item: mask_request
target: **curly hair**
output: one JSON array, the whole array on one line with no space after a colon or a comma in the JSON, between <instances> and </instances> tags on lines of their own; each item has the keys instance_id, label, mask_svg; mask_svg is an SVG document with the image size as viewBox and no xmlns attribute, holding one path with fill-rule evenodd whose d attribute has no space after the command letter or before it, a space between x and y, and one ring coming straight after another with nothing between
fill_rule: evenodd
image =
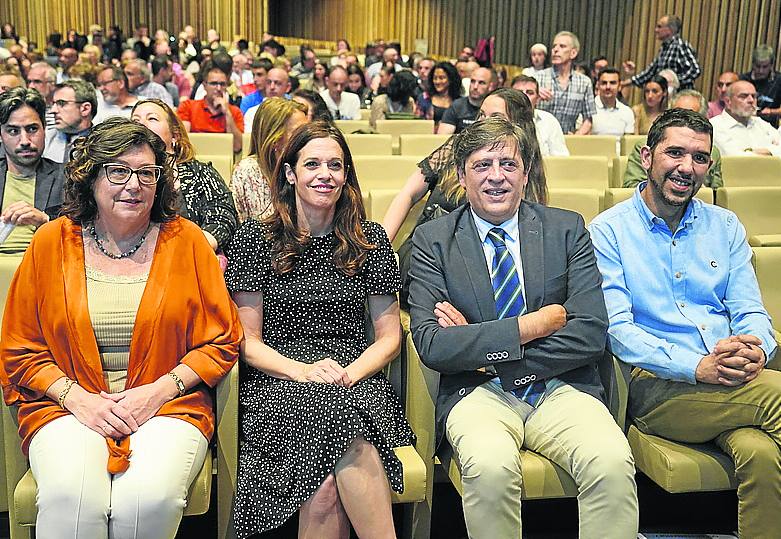
<instances>
[{"instance_id":1,"label":"curly hair","mask_svg":"<svg viewBox=\"0 0 781 539\"><path fill-rule=\"evenodd\" d=\"M146 98L136 102L131 111L131 118L139 106L151 103L156 105L163 110L166 116L172 138L172 143L174 164L186 163L195 160L196 156L196 152L189 139L188 133L183 123L172 109L163 100L156 98Z\"/></svg>"},{"instance_id":2,"label":"curly hair","mask_svg":"<svg viewBox=\"0 0 781 539\"><path fill-rule=\"evenodd\" d=\"M113 161L130 150L143 146L150 147L155 157L155 164L164 168L155 188L155 197L151 212L151 220L155 222L166 222L176 217L176 192L173 186L173 170L162 139L144 126L125 118L115 117L106 120L94 127L87 136L77 139L73 146L71 157L65 168L65 182L61 214L80 224L94 220L99 212L94 196L94 184L102 170L102 165Z\"/></svg>"},{"instance_id":3,"label":"curly hair","mask_svg":"<svg viewBox=\"0 0 781 539\"><path fill-rule=\"evenodd\" d=\"M295 169L301 151L312 139L329 138L338 143L343 155L345 182L335 208L333 227L336 242L333 253L333 261L338 270L345 275L354 276L359 272L368 255L376 246L368 242L362 230L361 222L366 218L360 189L349 147L341 131L329 124L322 122L313 122L301 126L294 131L276 165L273 177L270 181L271 196L275 212L264 220L267 230L267 238L271 243L271 257L274 271L281 275L292 271L311 241L308 231L300 229L298 224L296 187L288 182L285 166Z\"/></svg>"},{"instance_id":4,"label":"curly hair","mask_svg":"<svg viewBox=\"0 0 781 539\"><path fill-rule=\"evenodd\" d=\"M450 62L439 62L430 70L428 78L428 87L431 94L435 93L433 80L435 72L438 69L444 71L448 79L448 86L447 93L451 100L456 100L461 96L462 90L462 86L461 79L455 67Z\"/></svg>"}]
</instances>

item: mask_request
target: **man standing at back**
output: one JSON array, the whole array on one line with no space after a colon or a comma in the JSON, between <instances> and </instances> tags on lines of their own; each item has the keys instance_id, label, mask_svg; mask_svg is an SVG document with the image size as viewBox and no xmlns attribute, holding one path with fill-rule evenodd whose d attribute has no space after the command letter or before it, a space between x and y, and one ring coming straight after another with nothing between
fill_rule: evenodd
<instances>
[{"instance_id":1,"label":"man standing at back","mask_svg":"<svg viewBox=\"0 0 781 539\"><path fill-rule=\"evenodd\" d=\"M528 177L537 143L532 134L500 118L490 117L474 124L456 137L453 148L458 177L469 202L449 214L422 225L414 232L411 259L409 300L413 341L425 365L441 373L436 408L436 450L441 451L449 442L462 476L464 517L470 538L521 539L522 448L533 450L557 463L572 476L579 490L579 536L584 538L627 539L637 535L638 513L633 461L627 440L602 402L604 394L596 365L603 358L607 320L593 249L580 214L523 201L524 194L545 192L544 180Z\"/></svg>"},{"instance_id":2,"label":"man standing at back","mask_svg":"<svg viewBox=\"0 0 781 539\"><path fill-rule=\"evenodd\" d=\"M470 81L468 95L456 99L444 113L438 127L437 134L446 134L459 133L475 121L482 102L488 94L496 88L498 78L496 73L493 69L478 67L472 71Z\"/></svg>"},{"instance_id":3,"label":"man standing at back","mask_svg":"<svg viewBox=\"0 0 781 539\"><path fill-rule=\"evenodd\" d=\"M702 115L681 108L664 112L652 125L642 157L648 180L640 184L632 197L597 216L589 225L597 256L610 323L608 333L611 349L621 360L635 366L630 383L628 412L641 432L686 443L716 442L733 460L738 483L738 537L757 539L776 539L781 528L781 396L781 373L764 368L778 350L769 318L763 306L744 227L733 212L694 198L710 165L711 125Z\"/></svg>"},{"instance_id":4,"label":"man standing at back","mask_svg":"<svg viewBox=\"0 0 781 539\"><path fill-rule=\"evenodd\" d=\"M564 133L587 134L591 131L593 117L596 112L593 87L590 78L573 70L572 65L579 52L580 42L576 35L570 32L565 31L557 33L554 38L551 53L551 67L533 73L539 84L539 93L541 101L537 107L554 115L559 122ZM576 131L575 127L578 116L582 118L582 125Z\"/></svg>"}]
</instances>

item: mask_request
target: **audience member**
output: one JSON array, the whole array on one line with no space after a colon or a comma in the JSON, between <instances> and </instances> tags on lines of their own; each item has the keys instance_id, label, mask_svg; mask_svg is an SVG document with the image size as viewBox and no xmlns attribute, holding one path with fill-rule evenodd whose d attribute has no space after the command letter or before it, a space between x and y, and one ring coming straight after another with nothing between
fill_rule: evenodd
<instances>
[{"instance_id":1,"label":"audience member","mask_svg":"<svg viewBox=\"0 0 781 539\"><path fill-rule=\"evenodd\" d=\"M541 43L534 43L529 50L529 60L531 65L522 70L521 74L527 76L533 76L534 72L541 71L550 66L547 46Z\"/></svg>"},{"instance_id":2,"label":"audience member","mask_svg":"<svg viewBox=\"0 0 781 539\"><path fill-rule=\"evenodd\" d=\"M148 65L146 61L141 59L136 59L125 64L123 69L128 82L128 90L137 97L142 98L151 98L160 99L168 105L173 107L173 101L171 96L164 86L151 80L151 73Z\"/></svg>"},{"instance_id":3,"label":"audience member","mask_svg":"<svg viewBox=\"0 0 781 539\"><path fill-rule=\"evenodd\" d=\"M573 62L580 51L580 41L574 33L564 31L557 34L554 38L551 56L552 67L546 68L533 74L539 84L539 94L542 101L538 104L538 108L552 113L560 123L564 133L587 134L591 131L591 118L596 112L594 102L594 93L591 81L588 76L573 71ZM579 115L582 119L581 126L576 130L575 126Z\"/></svg>"},{"instance_id":4,"label":"audience member","mask_svg":"<svg viewBox=\"0 0 781 539\"><path fill-rule=\"evenodd\" d=\"M171 158L174 167L175 179L173 186L179 202L177 209L178 214L199 226L213 250L226 249L238 225L238 221L232 195L226 181L212 165L198 160L183 123L166 103L157 99L151 98L137 103L132 112L132 120L145 126L161 138L165 145L166 152Z\"/></svg>"},{"instance_id":5,"label":"audience member","mask_svg":"<svg viewBox=\"0 0 781 539\"><path fill-rule=\"evenodd\" d=\"M121 67L115 66L107 66L98 73L97 80L97 88L101 93L103 97L103 102L99 108L94 123L100 123L110 117L118 116L122 117L129 118L133 107L138 100L136 96L129 92L129 85L127 77Z\"/></svg>"},{"instance_id":6,"label":"audience member","mask_svg":"<svg viewBox=\"0 0 781 539\"><path fill-rule=\"evenodd\" d=\"M522 537L521 506L523 475L518 454L525 447L551 459L570 474L578 488L579 536L624 539L638 535L638 506L632 454L626 438L601 400L604 393L597 366L603 360L608 319L600 286L601 278L581 215L524 201L524 191L538 145L532 131L499 118L488 118L470 126L457 137L454 147L455 164L468 204L419 228L413 238L409 297L412 338L424 364L441 373L437 403L435 447L438 453L449 443L458 462L463 486L463 510L468 535L475 537Z\"/></svg>"},{"instance_id":7,"label":"audience member","mask_svg":"<svg viewBox=\"0 0 781 539\"><path fill-rule=\"evenodd\" d=\"M263 100L267 82L267 77L269 72L273 67L272 62L266 58L260 58L253 61L251 68L255 90L243 97L240 105L241 113L246 114L249 109L260 104Z\"/></svg>"},{"instance_id":8,"label":"audience member","mask_svg":"<svg viewBox=\"0 0 781 539\"><path fill-rule=\"evenodd\" d=\"M716 99L708 103L707 117L711 118L720 114L723 112L725 104L725 98L728 87L739 78L737 74L730 71L728 71L720 74L716 84Z\"/></svg>"},{"instance_id":9,"label":"audience member","mask_svg":"<svg viewBox=\"0 0 781 539\"><path fill-rule=\"evenodd\" d=\"M748 154L781 156L781 133L764 120L756 116L757 110L757 95L753 84L747 81L740 80L733 83L728 87L725 99L725 109L721 114L710 119L713 129L713 144L718 147L722 155L728 156Z\"/></svg>"},{"instance_id":10,"label":"audience member","mask_svg":"<svg viewBox=\"0 0 781 539\"><path fill-rule=\"evenodd\" d=\"M325 102L319 94L313 91L303 89L299 89L292 93L292 100L301 103L307 107L307 121L310 122L316 121L328 123L332 123L333 119Z\"/></svg>"},{"instance_id":11,"label":"audience member","mask_svg":"<svg viewBox=\"0 0 781 539\"><path fill-rule=\"evenodd\" d=\"M298 62L294 64L291 70L291 76L297 77L300 80L311 79L314 75L314 69L318 62L317 56L312 48L306 45L302 45L300 48L300 57Z\"/></svg>"},{"instance_id":12,"label":"audience member","mask_svg":"<svg viewBox=\"0 0 781 539\"><path fill-rule=\"evenodd\" d=\"M249 63L246 55L240 52L239 52L232 56L232 70L230 78L233 83L239 87L243 87L245 85L253 83L253 73L248 68Z\"/></svg>"},{"instance_id":13,"label":"audience member","mask_svg":"<svg viewBox=\"0 0 781 539\"><path fill-rule=\"evenodd\" d=\"M295 100L287 100L279 97L265 99L254 116L248 156L239 161L232 174L231 187L239 220L243 223L250 219L260 220L271 215L273 211L269 181L273 176L277 161L291 133L299 126L307 122L307 106Z\"/></svg>"},{"instance_id":14,"label":"audience member","mask_svg":"<svg viewBox=\"0 0 781 539\"><path fill-rule=\"evenodd\" d=\"M403 489L402 467L392 448L412 444L415 438L405 419L400 402L382 370L399 350L401 332L396 294L399 288L398 269L390 243L380 225L366 221L360 189L347 143L338 129L318 122L298 127L280 155L270 186L275 212L265 221L245 221L232 243L226 281L238 306L246 337L243 357L246 363L240 398L243 404L239 475L234 514L238 535L244 537L280 526L299 510L299 537L348 537L351 525L359 537L395 537L390 494ZM368 344L365 334L368 319L373 327L373 343Z\"/></svg>"},{"instance_id":15,"label":"audience member","mask_svg":"<svg viewBox=\"0 0 781 539\"><path fill-rule=\"evenodd\" d=\"M628 156L622 187L627 188L634 188L641 182L647 180L647 170L642 166L641 150L646 145L645 141L637 143ZM697 90L683 90L675 95L670 102L670 108L688 110L706 116L706 100ZM711 164L706 173L703 185L709 188L716 189L723 186L721 167L721 153L714 144L711 149Z\"/></svg>"},{"instance_id":16,"label":"audience member","mask_svg":"<svg viewBox=\"0 0 781 539\"><path fill-rule=\"evenodd\" d=\"M345 91L356 94L360 101L360 105L362 109L368 108L370 106L372 98L372 93L370 88L366 86L364 74L360 66L356 64L347 65L348 82Z\"/></svg>"},{"instance_id":17,"label":"audience member","mask_svg":"<svg viewBox=\"0 0 781 539\"><path fill-rule=\"evenodd\" d=\"M291 90L291 84L288 72L279 67L274 67L268 71L266 78L264 98L278 97L289 99L289 93ZM254 124L254 117L258 109L259 104L249 108L244 116L244 132L251 131Z\"/></svg>"},{"instance_id":18,"label":"audience member","mask_svg":"<svg viewBox=\"0 0 781 539\"><path fill-rule=\"evenodd\" d=\"M445 112L461 95L462 88L458 73L454 66L448 62L438 62L429 73L428 77L427 90L417 100L417 114L422 118L434 120L436 130Z\"/></svg>"},{"instance_id":19,"label":"audience member","mask_svg":"<svg viewBox=\"0 0 781 539\"><path fill-rule=\"evenodd\" d=\"M55 119L54 127L46 131L46 140L44 156L58 163L66 163L69 159L71 149L76 139L87 135L91 129L93 120L97 113L97 97L94 87L86 81L75 79L69 79L55 86L52 108Z\"/></svg>"},{"instance_id":20,"label":"audience member","mask_svg":"<svg viewBox=\"0 0 781 539\"><path fill-rule=\"evenodd\" d=\"M24 82L18 72L14 72L4 71L0 70L0 95L14 88L23 87Z\"/></svg>"},{"instance_id":21,"label":"audience member","mask_svg":"<svg viewBox=\"0 0 781 539\"><path fill-rule=\"evenodd\" d=\"M779 125L779 116L781 116L781 73L775 70L775 51L769 45L759 45L752 52L752 70L740 75L740 79L751 82L754 86L757 93L757 104L759 117L778 129Z\"/></svg>"},{"instance_id":22,"label":"audience member","mask_svg":"<svg viewBox=\"0 0 781 539\"><path fill-rule=\"evenodd\" d=\"M775 538L781 525L781 515L776 510L781 500L781 373L764 368L778 351L770 318L763 307L744 227L732 211L695 199L710 164L711 126L703 115L673 108L659 117L653 126L641 154L648 180L638 186L633 197L598 215L589 225L603 279L602 285L610 321L608 336L611 350L621 360L634 366L630 383L628 413L642 432L686 443L697 444L713 441L733 459L738 485L738 533L739 537Z\"/></svg>"},{"instance_id":23,"label":"audience member","mask_svg":"<svg viewBox=\"0 0 781 539\"><path fill-rule=\"evenodd\" d=\"M69 70L78 60L78 53L74 48L66 47L61 49L58 58L59 70L57 82L61 82L69 77Z\"/></svg>"},{"instance_id":24,"label":"audience member","mask_svg":"<svg viewBox=\"0 0 781 539\"><path fill-rule=\"evenodd\" d=\"M591 135L612 135L619 137L625 134L633 134L635 130L635 118L632 109L617 99L620 81L620 75L617 69L610 67L605 67L599 71L597 82L597 95L594 99L597 113L592 117L592 124Z\"/></svg>"},{"instance_id":25,"label":"audience member","mask_svg":"<svg viewBox=\"0 0 781 539\"><path fill-rule=\"evenodd\" d=\"M5 154L0 160L0 222L13 224L14 228L10 235L0 246L0 255L23 253L27 248L37 228L57 216L62 201L63 173L62 166L42 156L45 144L44 127L45 104L38 91L22 88L13 88L0 96L0 138Z\"/></svg>"},{"instance_id":26,"label":"audience member","mask_svg":"<svg viewBox=\"0 0 781 539\"><path fill-rule=\"evenodd\" d=\"M483 99L496 88L497 80L496 72L492 69L479 67L472 72L468 95L454 100L451 105L444 113L437 129L437 134L448 134L459 133L474 122Z\"/></svg>"},{"instance_id":27,"label":"audience member","mask_svg":"<svg viewBox=\"0 0 781 539\"><path fill-rule=\"evenodd\" d=\"M124 118L111 118L76 143L70 164L62 217L38 230L9 290L0 343L5 403L16 406L21 444L37 484L36 533L40 536L96 537L127 536L174 538L184 510L189 486L210 454L209 443L215 424L211 391L237 361L242 334L235 306L226 291L218 263L196 226L175 216L174 178L161 140L147 129Z\"/></svg>"},{"instance_id":28,"label":"audience member","mask_svg":"<svg viewBox=\"0 0 781 539\"><path fill-rule=\"evenodd\" d=\"M56 69L46 62L37 62L32 64L27 75L27 82L28 88L37 90L43 97L46 103L46 129L53 128L54 124L54 114L52 110L52 102L57 76Z\"/></svg>"},{"instance_id":29,"label":"audience member","mask_svg":"<svg viewBox=\"0 0 781 539\"><path fill-rule=\"evenodd\" d=\"M565 140L560 124L553 115L548 112L536 108L539 101L538 84L537 80L533 77L524 75L519 75L514 78L511 83L512 88L524 93L528 98L534 110L534 124L541 155L566 156L570 155Z\"/></svg>"},{"instance_id":30,"label":"audience member","mask_svg":"<svg viewBox=\"0 0 781 539\"><path fill-rule=\"evenodd\" d=\"M355 94L344 91L347 85L348 77L346 69L337 65L330 68L328 75L326 79L327 89L320 93L334 119L357 120L361 118L359 97Z\"/></svg>"},{"instance_id":31,"label":"audience member","mask_svg":"<svg viewBox=\"0 0 781 539\"><path fill-rule=\"evenodd\" d=\"M415 103L413 98L417 85L417 80L411 71L404 70L397 73L391 80L386 94L377 96L372 102L369 120L370 127L375 128L377 120L386 119L388 115L406 113L411 117L414 115Z\"/></svg>"},{"instance_id":32,"label":"audience member","mask_svg":"<svg viewBox=\"0 0 781 539\"><path fill-rule=\"evenodd\" d=\"M656 118L667 108L668 98L668 84L666 79L659 75L657 75L643 84L643 101L632 107L635 118L635 134L647 134Z\"/></svg>"},{"instance_id":33,"label":"audience member","mask_svg":"<svg viewBox=\"0 0 781 539\"><path fill-rule=\"evenodd\" d=\"M621 82L622 87L633 85L641 87L655 75L659 74L663 69L669 68L676 74L680 82L680 89L686 89L693 88L694 80L700 76L701 70L694 50L691 44L681 38L680 33L683 23L677 15L664 15L657 22L654 31L656 39L662 43L660 50L652 62L641 72ZM626 74L633 74L636 69L635 63L630 60L623 63Z\"/></svg>"},{"instance_id":34,"label":"audience member","mask_svg":"<svg viewBox=\"0 0 781 539\"><path fill-rule=\"evenodd\" d=\"M171 98L174 109L180 104L180 91L178 86L173 82L174 70L174 66L168 56L155 56L150 63L152 75L152 82L161 85L167 91Z\"/></svg>"},{"instance_id":35,"label":"audience member","mask_svg":"<svg viewBox=\"0 0 781 539\"><path fill-rule=\"evenodd\" d=\"M588 74L592 81L592 83L595 89L597 88L598 76L601 71L609 66L609 62L605 56L600 55L592 59L589 65L589 72Z\"/></svg>"},{"instance_id":36,"label":"audience member","mask_svg":"<svg viewBox=\"0 0 781 539\"><path fill-rule=\"evenodd\" d=\"M240 152L242 147L242 136L244 129L244 118L239 108L229 103L226 91L228 84L228 77L222 69L213 65L207 68L205 81L206 95L203 100L188 100L181 103L177 112L185 127L188 132L230 133L233 137L233 152Z\"/></svg>"},{"instance_id":37,"label":"audience member","mask_svg":"<svg viewBox=\"0 0 781 539\"><path fill-rule=\"evenodd\" d=\"M311 73L311 76L303 79L301 79L302 87L319 93L327 88L326 81L326 77L328 72L329 66L325 61L317 61Z\"/></svg>"}]
</instances>

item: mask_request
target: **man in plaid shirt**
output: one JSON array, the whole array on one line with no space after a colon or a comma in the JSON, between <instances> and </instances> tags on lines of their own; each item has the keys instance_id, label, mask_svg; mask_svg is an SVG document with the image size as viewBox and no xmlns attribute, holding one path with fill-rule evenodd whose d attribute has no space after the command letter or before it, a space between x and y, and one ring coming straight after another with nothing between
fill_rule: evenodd
<instances>
[{"instance_id":1,"label":"man in plaid shirt","mask_svg":"<svg viewBox=\"0 0 781 539\"><path fill-rule=\"evenodd\" d=\"M590 78L573 70L572 65L579 52L580 42L575 34L565 31L557 34L554 38L551 53L551 67L533 73L533 77L538 81L540 101L536 107L554 115L559 122L564 133L589 134L592 124L591 118L596 114L593 86ZM576 132L576 122L579 115L583 120Z\"/></svg>"},{"instance_id":2,"label":"man in plaid shirt","mask_svg":"<svg viewBox=\"0 0 781 539\"><path fill-rule=\"evenodd\" d=\"M654 32L657 39L663 43L656 58L641 72L621 82L622 88L632 84L641 87L654 76L664 69L668 68L674 71L680 80L680 89L691 89L696 78L700 76L701 70L694 50L691 44L681 38L679 34L682 24L680 18L674 15L664 15L657 21ZM623 65L626 74L634 73L636 66L633 61L626 61Z\"/></svg>"}]
</instances>

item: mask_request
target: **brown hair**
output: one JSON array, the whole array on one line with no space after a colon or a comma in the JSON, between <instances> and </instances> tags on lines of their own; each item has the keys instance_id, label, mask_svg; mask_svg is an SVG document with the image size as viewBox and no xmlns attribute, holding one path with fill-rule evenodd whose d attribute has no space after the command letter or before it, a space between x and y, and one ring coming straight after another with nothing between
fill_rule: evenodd
<instances>
[{"instance_id":1,"label":"brown hair","mask_svg":"<svg viewBox=\"0 0 781 539\"><path fill-rule=\"evenodd\" d=\"M333 253L333 261L338 270L348 276L357 275L367 257L368 252L377 247L367 241L360 224L366 218L361 193L349 148L341 131L325 122L313 122L299 127L293 132L276 165L273 176L270 180L271 197L275 212L264 220L267 227L267 237L271 243L271 255L274 272L284 274L293 270L299 258L307 248L311 240L308 232L299 228L297 222L297 208L295 187L288 182L285 170L286 165L294 169L298 161L300 151L313 139L329 138L337 142L342 150L345 169L345 183L335 208L333 227L336 243Z\"/></svg>"},{"instance_id":2,"label":"brown hair","mask_svg":"<svg viewBox=\"0 0 781 539\"><path fill-rule=\"evenodd\" d=\"M131 117L135 112L136 108L144 104L152 103L156 105L164 111L166 115L172 137L172 145L175 164L190 162L195 159L195 151L190 141L185 126L173 110L163 100L156 98L146 98L136 102L131 111Z\"/></svg>"},{"instance_id":3,"label":"brown hair","mask_svg":"<svg viewBox=\"0 0 781 539\"><path fill-rule=\"evenodd\" d=\"M151 221L162 222L173 219L176 215L176 193L173 187L173 171L166 153L165 145L160 137L142 125L125 118L112 117L95 126L87 136L77 139L73 146L71 157L65 168L65 182L61 214L80 224L94 220L97 215L97 204L95 200L93 186L101 171L103 164L111 162L133 148L148 146L154 154L156 165L164 167L157 185L151 213Z\"/></svg>"},{"instance_id":4,"label":"brown hair","mask_svg":"<svg viewBox=\"0 0 781 539\"><path fill-rule=\"evenodd\" d=\"M278 97L274 97L264 100L257 110L253 120L249 156L255 156L262 174L266 178L272 178L277 160L277 152L282 149L277 147L278 142L284 138L288 121L295 111L300 111L306 115L308 107L298 102Z\"/></svg>"}]
</instances>

